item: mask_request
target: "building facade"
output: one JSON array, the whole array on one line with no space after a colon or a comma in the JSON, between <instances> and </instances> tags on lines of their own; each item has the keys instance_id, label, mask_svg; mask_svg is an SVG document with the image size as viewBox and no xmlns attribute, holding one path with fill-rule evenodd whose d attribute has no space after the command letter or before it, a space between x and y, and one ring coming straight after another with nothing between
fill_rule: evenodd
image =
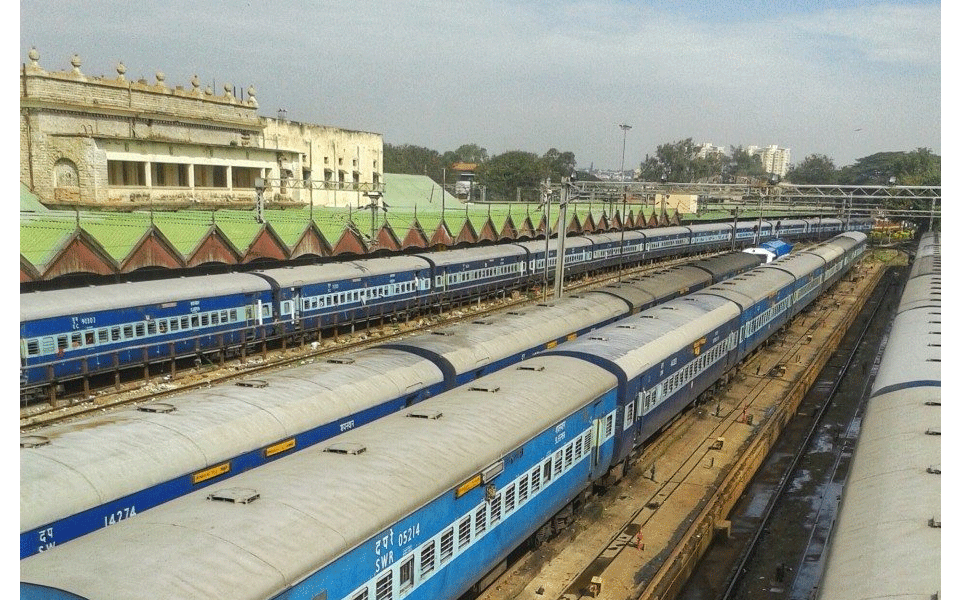
<instances>
[{"instance_id":1,"label":"building facade","mask_svg":"<svg viewBox=\"0 0 960 600\"><path fill-rule=\"evenodd\" d=\"M700 158L706 158L710 156L725 156L725 147L721 146L719 147L712 144L712 143L707 142L700 145L697 155Z\"/></svg>"},{"instance_id":2,"label":"building facade","mask_svg":"<svg viewBox=\"0 0 960 600\"><path fill-rule=\"evenodd\" d=\"M791 157L789 148L781 148L776 145L761 148L757 146L748 146L748 152L750 155L759 154L765 171L783 178L789 169Z\"/></svg>"},{"instance_id":3,"label":"building facade","mask_svg":"<svg viewBox=\"0 0 960 600\"><path fill-rule=\"evenodd\" d=\"M157 73L155 82L126 80L124 64L118 65L116 79L83 75L79 57L73 56L71 71L49 72L39 66L39 53L33 48L20 74L20 179L46 206L108 207L113 209L254 206L259 192L267 205L309 205L338 206L365 204L364 192L382 192L382 135L258 116L255 88L241 90L239 96L229 83L219 95L194 76L188 89L167 86L163 73Z\"/></svg>"}]
</instances>

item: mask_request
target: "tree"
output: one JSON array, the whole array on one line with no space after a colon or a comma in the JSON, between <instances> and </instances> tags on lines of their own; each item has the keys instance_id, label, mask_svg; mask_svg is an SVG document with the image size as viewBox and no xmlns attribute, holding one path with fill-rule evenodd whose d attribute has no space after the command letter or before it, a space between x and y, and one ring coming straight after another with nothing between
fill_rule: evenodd
<instances>
[{"instance_id":1,"label":"tree","mask_svg":"<svg viewBox=\"0 0 960 600\"><path fill-rule=\"evenodd\" d=\"M849 185L877 185L940 186L941 166L940 157L926 148L920 148L910 152L882 152L858 159L855 164L844 167L839 173L839 183ZM929 202L910 197L893 197L882 200L882 207L894 211L915 212L919 214L930 209ZM926 219L918 217L913 219L919 223Z\"/></svg>"},{"instance_id":2,"label":"tree","mask_svg":"<svg viewBox=\"0 0 960 600\"><path fill-rule=\"evenodd\" d=\"M647 156L640 167L640 178L646 181L697 182L719 177L728 161L725 156L714 153L704 156L700 156L703 145L694 144L692 137L672 143L659 145L654 157Z\"/></svg>"},{"instance_id":3,"label":"tree","mask_svg":"<svg viewBox=\"0 0 960 600\"><path fill-rule=\"evenodd\" d=\"M575 172L576 160L573 152L561 152L554 148L550 148L539 160L541 173L541 179L549 178L553 181L560 181L562 177L567 177Z\"/></svg>"},{"instance_id":4,"label":"tree","mask_svg":"<svg viewBox=\"0 0 960 600\"><path fill-rule=\"evenodd\" d=\"M694 166L701 146L694 144L692 137L672 143L658 145L655 156L646 156L640 167L641 180L652 181L688 182L693 180Z\"/></svg>"},{"instance_id":5,"label":"tree","mask_svg":"<svg viewBox=\"0 0 960 600\"><path fill-rule=\"evenodd\" d=\"M480 164L490 159L486 149L474 144L464 144L455 150L444 153L444 161L451 165L457 162Z\"/></svg>"},{"instance_id":6,"label":"tree","mask_svg":"<svg viewBox=\"0 0 960 600\"><path fill-rule=\"evenodd\" d=\"M894 166L895 176L899 185L920 186L941 186L941 156L934 154L927 148L918 148L918 150L903 154L895 160Z\"/></svg>"},{"instance_id":7,"label":"tree","mask_svg":"<svg viewBox=\"0 0 960 600\"><path fill-rule=\"evenodd\" d=\"M522 151L509 151L493 157L478 166L476 172L476 179L479 184L486 186L488 199L507 200L515 200L517 188L531 188L540 186L542 169L539 157L533 153Z\"/></svg>"},{"instance_id":8,"label":"tree","mask_svg":"<svg viewBox=\"0 0 960 600\"><path fill-rule=\"evenodd\" d=\"M790 182L796 184L837 184L839 174L832 159L823 154L813 154L806 157L786 174L785 179Z\"/></svg>"},{"instance_id":9,"label":"tree","mask_svg":"<svg viewBox=\"0 0 960 600\"><path fill-rule=\"evenodd\" d=\"M840 183L855 185L889 185L893 182L899 185L924 186L939 186L941 181L941 158L927 148L920 148L910 152L882 152L858 159L855 164L844 167L840 172Z\"/></svg>"},{"instance_id":10,"label":"tree","mask_svg":"<svg viewBox=\"0 0 960 600\"><path fill-rule=\"evenodd\" d=\"M549 178L554 183L559 183L563 177L567 177L575 172L576 162L574 153L567 151L562 152L555 148L551 148L542 156L523 151L510 151L493 157L479 165L476 172L477 182L487 187L487 199L512 201L517 199L518 189L521 190L522 198L526 201L535 201L539 196L539 188L542 182Z\"/></svg>"},{"instance_id":11,"label":"tree","mask_svg":"<svg viewBox=\"0 0 960 600\"><path fill-rule=\"evenodd\" d=\"M751 154L747 149L742 146L731 147L731 155L725 166L725 171L734 182L738 177L755 178L762 177L766 175L761 158L759 154Z\"/></svg>"},{"instance_id":12,"label":"tree","mask_svg":"<svg viewBox=\"0 0 960 600\"><path fill-rule=\"evenodd\" d=\"M402 145L396 146L384 143L383 147L384 157L384 172L391 173L421 175L426 175L439 183L442 179L443 169L445 165L443 159L437 151L423 147L411 145Z\"/></svg>"}]
</instances>

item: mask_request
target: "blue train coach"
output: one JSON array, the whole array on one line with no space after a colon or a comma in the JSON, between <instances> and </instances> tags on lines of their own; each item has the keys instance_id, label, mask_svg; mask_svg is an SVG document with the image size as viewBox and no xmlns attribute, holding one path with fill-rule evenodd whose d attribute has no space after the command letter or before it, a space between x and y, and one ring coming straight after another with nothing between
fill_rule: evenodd
<instances>
[{"instance_id":1,"label":"blue train coach","mask_svg":"<svg viewBox=\"0 0 960 600\"><path fill-rule=\"evenodd\" d=\"M517 369L508 369L340 436L323 448L313 448L235 477L226 488L189 494L138 517L21 561L21 598L99 598L186 598L371 599L382 598L434 599L459 597L573 499L608 468L612 455L616 407L615 378L604 369L566 356L530 359ZM177 564L176 577L170 577L170 564Z\"/></svg>"},{"instance_id":2,"label":"blue train coach","mask_svg":"<svg viewBox=\"0 0 960 600\"><path fill-rule=\"evenodd\" d=\"M20 298L21 385L79 376L125 364L144 364L162 357L186 354L222 344L240 343L256 326L271 322L274 312L273 297L269 283L257 275L238 273L71 289L22 294ZM63 311L64 306L78 307L71 311Z\"/></svg>"}]
</instances>

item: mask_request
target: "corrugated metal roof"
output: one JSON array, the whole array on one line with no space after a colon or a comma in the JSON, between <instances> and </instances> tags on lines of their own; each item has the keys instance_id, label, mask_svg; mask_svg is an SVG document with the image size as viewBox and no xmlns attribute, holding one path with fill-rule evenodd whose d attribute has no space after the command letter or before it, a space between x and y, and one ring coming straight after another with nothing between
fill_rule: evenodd
<instances>
[{"instance_id":1,"label":"corrugated metal roof","mask_svg":"<svg viewBox=\"0 0 960 600\"><path fill-rule=\"evenodd\" d=\"M411 209L416 206L423 211L433 210L440 211L441 207L462 209L463 204L459 199L447 192L441 193L441 186L426 176L399 174L384 174L384 192L383 199L391 209Z\"/></svg>"},{"instance_id":2,"label":"corrugated metal roof","mask_svg":"<svg viewBox=\"0 0 960 600\"><path fill-rule=\"evenodd\" d=\"M138 260L131 261L152 230L166 239L185 264L190 264L197 252L205 252L200 261L235 260L232 251L236 251L239 261L248 260L247 252L267 252L267 257L292 251L313 225L332 248L337 246L351 222L365 237L370 232L371 212L355 207L323 207L264 210L264 219L282 248L271 252L271 243L259 237L266 226L256 221L256 212L250 209L109 212L98 210L48 210L21 184L20 243L22 257L42 278L74 236L82 236L95 247L102 247L106 259L117 265L129 264L138 269L152 260L149 250ZM388 224L397 240L403 241L415 225L419 224L427 240L432 240L443 221L454 240L469 240L471 236L461 236L468 222L477 235L482 235L488 217L496 237L503 233L508 215L519 230L528 216L534 229L539 226L543 215L542 208L532 205L467 205L448 193L440 200L440 187L425 176L386 174L384 200L389 207L387 212L377 212L376 230ZM567 211L568 225L577 218L581 224L587 221L587 214L591 212L596 223L603 213L603 205L578 205ZM216 230L224 241L209 247L203 245ZM550 214L555 228L559 210L554 205ZM215 249L224 243L233 249L225 253ZM312 244L305 252L319 251ZM64 274L59 268L49 276ZM60 266L70 269L70 260Z\"/></svg>"},{"instance_id":3,"label":"corrugated metal roof","mask_svg":"<svg viewBox=\"0 0 960 600\"><path fill-rule=\"evenodd\" d=\"M35 195L30 192L26 185L21 182L20 197L20 208L21 212L47 212L49 211L39 200Z\"/></svg>"},{"instance_id":4,"label":"corrugated metal roof","mask_svg":"<svg viewBox=\"0 0 960 600\"><path fill-rule=\"evenodd\" d=\"M82 229L97 241L111 258L118 263L123 261L136 247L138 243L149 230L149 222L145 228L144 224L130 221L126 222L110 219L99 222L87 222L82 224Z\"/></svg>"},{"instance_id":5,"label":"corrugated metal roof","mask_svg":"<svg viewBox=\"0 0 960 600\"><path fill-rule=\"evenodd\" d=\"M77 229L72 223L42 222L20 223L20 253L27 261L36 266L47 264L60 250L73 235Z\"/></svg>"}]
</instances>

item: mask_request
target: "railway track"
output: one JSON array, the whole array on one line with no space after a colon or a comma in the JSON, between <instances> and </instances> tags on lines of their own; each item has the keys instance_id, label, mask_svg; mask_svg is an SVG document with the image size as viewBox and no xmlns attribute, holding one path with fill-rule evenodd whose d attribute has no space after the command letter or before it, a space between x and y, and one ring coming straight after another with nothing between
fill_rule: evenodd
<instances>
[{"instance_id":1,"label":"railway track","mask_svg":"<svg viewBox=\"0 0 960 600\"><path fill-rule=\"evenodd\" d=\"M744 466L721 466L722 439L741 437L753 422L752 417L771 420L776 411L759 401L773 386L782 385L783 370L805 369L799 358L810 359L810 337L830 326L828 310L839 303L840 292L835 290L820 300L806 316L799 317L789 329L772 338L762 350L740 365L733 377L739 385L735 396L724 391L683 413L656 440L636 454L631 468L622 481L586 506L575 525L535 551L523 553L495 584L478 596L476 600L536 599L540 598L568 600L596 595L591 587L600 583L603 587L600 597L636 598L652 589L664 574L660 571L671 559L671 553L690 534L709 501L720 490L720 482L739 477ZM666 532L662 528L663 521L673 518L664 514L685 513L679 528ZM715 469L733 469L720 472L713 483L703 484L702 472ZM670 507L673 499L684 508ZM668 451L673 460L663 458ZM635 566L626 569L621 563Z\"/></svg>"},{"instance_id":2,"label":"railway track","mask_svg":"<svg viewBox=\"0 0 960 600\"><path fill-rule=\"evenodd\" d=\"M545 301L546 297L538 288L531 288L512 297L470 301L447 309L446 313L421 315L405 323L381 322L379 326L358 328L347 334L336 333L333 338L292 349L286 348L263 352L257 357L248 356L245 362L234 361L220 365L202 365L178 372L179 381L165 375L124 384L122 391L102 389L93 395L62 398L56 407L41 403L21 409L20 424L21 433L28 433L36 429L98 412L160 399L197 388L215 385L298 364L304 364L441 327L448 327L464 321ZM631 277L719 254L707 253L605 273L568 283L564 288L567 293L590 290L625 277Z\"/></svg>"},{"instance_id":3,"label":"railway track","mask_svg":"<svg viewBox=\"0 0 960 600\"><path fill-rule=\"evenodd\" d=\"M724 584L715 597L725 600L747 597L765 590L788 593L790 598L806 598L815 595L821 572L824 551L836 513L838 500L867 399L885 342L879 332L890 327L880 327L877 321L889 317L902 290L902 284L889 272L874 294L855 330L849 331L841 346L841 350L827 366L801 406L801 413L784 435L775 451L793 454L789 461L769 462L745 496L761 494L770 498L759 518L750 523L752 531L739 528L740 538L745 540ZM822 488L824 493L814 496L806 493L809 488ZM680 597L700 597L700 588ZM825 445L835 448L835 452L822 452ZM775 544L769 541L772 535L778 539Z\"/></svg>"},{"instance_id":4,"label":"railway track","mask_svg":"<svg viewBox=\"0 0 960 600\"><path fill-rule=\"evenodd\" d=\"M770 382L768 376L770 369L763 369L762 355L758 354L741 368L753 382L751 391L738 404L723 406L718 403L713 411L705 404L688 411L651 445L642 452L639 458L639 477L647 477L659 486L648 496L632 518L611 537L610 542L565 589L559 598L566 599L579 598L588 593L594 577L600 577L616 556L625 551L642 551L645 547L643 540L643 529L652 523L661 507L669 502L674 494L680 493L691 478L705 464L713 464L716 452L722 449L723 442L733 428L740 428L747 423L752 423L752 415L748 414L756 398L764 393ZM684 458L676 468L656 470L657 459L668 451L673 451L695 421L701 421L709 411L718 421L706 437L696 436L699 441L685 449ZM781 363L797 353L801 347L801 337L787 347L780 346ZM807 330L822 326L822 317L811 322ZM652 565L646 574L646 578L653 577ZM772 341L772 345L783 343L782 339Z\"/></svg>"}]
</instances>

